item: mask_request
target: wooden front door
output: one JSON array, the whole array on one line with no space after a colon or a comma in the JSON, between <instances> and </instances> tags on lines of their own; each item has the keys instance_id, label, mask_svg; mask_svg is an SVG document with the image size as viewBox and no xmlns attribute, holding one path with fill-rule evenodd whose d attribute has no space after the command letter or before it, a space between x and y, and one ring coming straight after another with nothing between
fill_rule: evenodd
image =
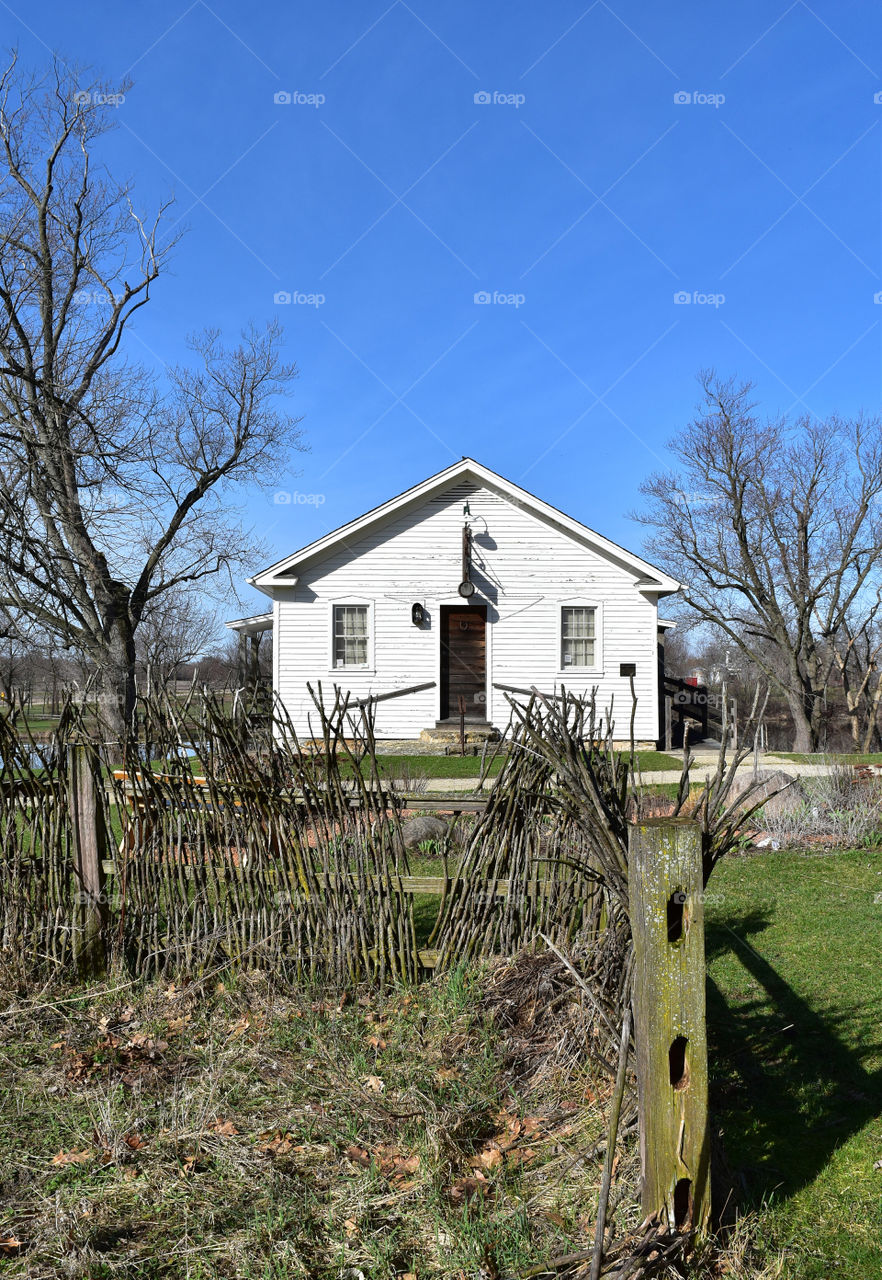
<instances>
[{"instance_id":1,"label":"wooden front door","mask_svg":"<svg viewBox=\"0 0 882 1280\"><path fill-rule=\"evenodd\" d=\"M441 606L441 719L456 719L459 715L459 696L464 697L467 720L486 721L486 606L463 606Z\"/></svg>"}]
</instances>

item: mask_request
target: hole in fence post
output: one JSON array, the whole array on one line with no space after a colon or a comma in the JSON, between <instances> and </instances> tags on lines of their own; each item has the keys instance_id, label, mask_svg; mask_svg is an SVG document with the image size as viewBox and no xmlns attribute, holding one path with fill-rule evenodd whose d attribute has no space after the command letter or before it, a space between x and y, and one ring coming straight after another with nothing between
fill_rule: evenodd
<instances>
[{"instance_id":1,"label":"hole in fence post","mask_svg":"<svg viewBox=\"0 0 882 1280\"><path fill-rule=\"evenodd\" d=\"M691 1179L681 1178L676 1184L674 1192L674 1226L677 1231L687 1231L691 1229L693 1217L693 1201Z\"/></svg>"},{"instance_id":2,"label":"hole in fence post","mask_svg":"<svg viewBox=\"0 0 882 1280\"><path fill-rule=\"evenodd\" d=\"M684 937L686 894L681 890L677 890L669 897L667 905L667 931L668 941L673 944L678 942Z\"/></svg>"},{"instance_id":3,"label":"hole in fence post","mask_svg":"<svg viewBox=\"0 0 882 1280\"><path fill-rule=\"evenodd\" d=\"M675 1038L669 1049L669 1069L671 1086L677 1091L681 1091L687 1087L689 1082L689 1073L686 1058L687 1038L681 1035Z\"/></svg>"}]
</instances>

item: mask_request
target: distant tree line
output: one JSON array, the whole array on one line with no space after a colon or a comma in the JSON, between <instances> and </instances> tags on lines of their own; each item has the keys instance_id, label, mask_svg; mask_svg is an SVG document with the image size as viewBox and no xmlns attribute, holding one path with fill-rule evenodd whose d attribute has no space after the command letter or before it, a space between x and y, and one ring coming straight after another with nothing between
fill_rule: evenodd
<instances>
[{"instance_id":1,"label":"distant tree line","mask_svg":"<svg viewBox=\"0 0 882 1280\"><path fill-rule=\"evenodd\" d=\"M195 599L168 597L148 617L138 633L133 677L136 694L147 695L179 691L193 684L218 692L239 688L243 680L238 637L223 633L215 612ZM55 635L24 626L20 618L14 622L0 609L0 713L19 719L57 716L68 699L98 704L101 698L104 673L88 656L60 646ZM259 651L260 677L271 682L272 636L264 636Z\"/></svg>"}]
</instances>

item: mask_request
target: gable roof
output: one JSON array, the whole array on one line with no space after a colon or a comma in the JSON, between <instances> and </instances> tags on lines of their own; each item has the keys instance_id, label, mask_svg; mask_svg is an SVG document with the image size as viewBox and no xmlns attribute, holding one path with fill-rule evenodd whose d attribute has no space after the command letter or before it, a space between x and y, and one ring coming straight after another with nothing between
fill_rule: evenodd
<instances>
[{"instance_id":1,"label":"gable roof","mask_svg":"<svg viewBox=\"0 0 882 1280\"><path fill-rule=\"evenodd\" d=\"M246 581L271 596L274 588L296 585L298 567L306 561L325 554L353 537L381 524L407 506L428 498L458 480L469 478L486 485L600 552L617 560L635 573L637 587L667 596L678 591L681 585L669 575L471 458L464 458L366 513L343 525L263 570Z\"/></svg>"}]
</instances>

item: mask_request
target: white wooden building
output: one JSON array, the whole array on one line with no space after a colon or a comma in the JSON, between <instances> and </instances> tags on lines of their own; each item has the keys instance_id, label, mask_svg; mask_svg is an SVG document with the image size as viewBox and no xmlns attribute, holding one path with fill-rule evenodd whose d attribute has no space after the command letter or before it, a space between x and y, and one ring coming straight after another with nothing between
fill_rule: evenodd
<instances>
[{"instance_id":1,"label":"white wooden building","mask_svg":"<svg viewBox=\"0 0 882 1280\"><path fill-rule=\"evenodd\" d=\"M550 694L562 684L577 693L597 689L598 710L612 706L616 738L627 738L631 706L629 676L633 672L638 703L635 731L638 740L655 743L659 736L658 600L677 591L679 584L663 572L473 460L466 458L258 573L248 581L272 599L272 612L227 624L246 637L273 627L273 686L302 736L310 734L307 682L341 686L358 698L419 686L420 690L376 704L376 733L382 739L417 739L423 731L458 725L461 706L474 729L506 726L510 711L505 692L535 688Z\"/></svg>"}]
</instances>

